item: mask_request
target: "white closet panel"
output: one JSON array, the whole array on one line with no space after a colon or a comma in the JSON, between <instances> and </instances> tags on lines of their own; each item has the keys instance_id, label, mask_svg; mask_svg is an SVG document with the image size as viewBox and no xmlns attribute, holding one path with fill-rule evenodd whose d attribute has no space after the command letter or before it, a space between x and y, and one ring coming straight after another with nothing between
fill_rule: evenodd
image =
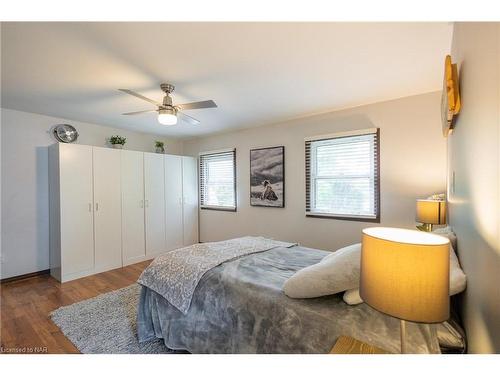
<instances>
[{"instance_id":1,"label":"white closet panel","mask_svg":"<svg viewBox=\"0 0 500 375\"><path fill-rule=\"evenodd\" d=\"M128 151L122 150L121 164L122 196L122 252L123 264L126 265L145 259L145 246L144 185L144 153L135 151Z\"/></svg>"},{"instance_id":2,"label":"white closet panel","mask_svg":"<svg viewBox=\"0 0 500 375\"><path fill-rule=\"evenodd\" d=\"M184 231L183 235L184 247L198 242L198 167L197 159L193 157L182 156L182 174L183 196L183 223Z\"/></svg>"},{"instance_id":3,"label":"white closet panel","mask_svg":"<svg viewBox=\"0 0 500 375\"><path fill-rule=\"evenodd\" d=\"M144 153L144 173L145 195L145 218L146 240L146 256L153 256L166 250L165 237L165 196L164 163L164 154Z\"/></svg>"},{"instance_id":4,"label":"white closet panel","mask_svg":"<svg viewBox=\"0 0 500 375\"><path fill-rule=\"evenodd\" d=\"M95 272L101 272L122 266L121 231L121 150L93 147L93 166L94 172L93 176L94 186L94 238L95 260Z\"/></svg>"},{"instance_id":5,"label":"white closet panel","mask_svg":"<svg viewBox=\"0 0 500 375\"><path fill-rule=\"evenodd\" d=\"M54 205L60 205L58 214L60 225L60 248L55 250L54 258L59 254L60 262L56 259L50 259L61 265L61 281L83 276L92 272L94 265L93 209L92 168L92 147L83 145L76 145L58 144L59 151L55 174L58 174L59 182L59 197L54 197ZM57 239L50 244L57 244ZM60 249L65 249L62 253Z\"/></svg>"},{"instance_id":6,"label":"white closet panel","mask_svg":"<svg viewBox=\"0 0 500 375\"><path fill-rule=\"evenodd\" d=\"M174 155L165 155L165 190L166 212L166 249L171 250L183 247L184 242L183 237L183 214L182 199L183 195L182 172L182 157Z\"/></svg>"}]
</instances>

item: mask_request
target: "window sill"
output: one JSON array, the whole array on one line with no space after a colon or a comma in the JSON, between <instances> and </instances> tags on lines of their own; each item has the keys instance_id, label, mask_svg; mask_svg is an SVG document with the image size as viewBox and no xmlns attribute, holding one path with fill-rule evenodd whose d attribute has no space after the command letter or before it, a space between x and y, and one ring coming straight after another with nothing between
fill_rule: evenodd
<instances>
[{"instance_id":1,"label":"window sill","mask_svg":"<svg viewBox=\"0 0 500 375\"><path fill-rule=\"evenodd\" d=\"M331 219L339 220L352 221L368 222L375 223L380 223L380 218L379 216L375 217L369 216L346 216L330 214L317 213L313 212L306 212L306 217L318 218Z\"/></svg>"},{"instance_id":2,"label":"window sill","mask_svg":"<svg viewBox=\"0 0 500 375\"><path fill-rule=\"evenodd\" d=\"M205 207L200 207L201 210L205 210L222 211L231 212L235 212L237 211L236 207L215 207L217 206L212 207L208 206L203 206Z\"/></svg>"}]
</instances>

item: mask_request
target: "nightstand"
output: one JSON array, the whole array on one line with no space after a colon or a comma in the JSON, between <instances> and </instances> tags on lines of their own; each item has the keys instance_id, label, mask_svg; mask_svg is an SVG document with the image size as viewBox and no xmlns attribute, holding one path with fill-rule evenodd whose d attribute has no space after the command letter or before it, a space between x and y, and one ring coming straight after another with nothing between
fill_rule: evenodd
<instances>
[{"instance_id":1,"label":"nightstand","mask_svg":"<svg viewBox=\"0 0 500 375\"><path fill-rule=\"evenodd\" d=\"M340 336L331 350L329 354L391 354L391 353L374 346L368 344L347 336Z\"/></svg>"}]
</instances>

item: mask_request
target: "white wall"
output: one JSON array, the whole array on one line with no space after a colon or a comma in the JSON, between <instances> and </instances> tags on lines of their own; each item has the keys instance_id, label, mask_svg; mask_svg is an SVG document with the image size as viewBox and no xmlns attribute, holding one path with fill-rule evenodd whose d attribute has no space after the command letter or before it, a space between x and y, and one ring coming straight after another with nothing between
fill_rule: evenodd
<instances>
[{"instance_id":1,"label":"white wall","mask_svg":"<svg viewBox=\"0 0 500 375\"><path fill-rule=\"evenodd\" d=\"M500 104L500 23L459 23L455 24L452 48L452 60L458 64L461 88L462 109L457 119L454 133L448 137L449 195L449 214L450 224L457 234L459 257L468 280L463 302L463 318L469 342L469 353L500 353L500 253L499 224L500 200L499 196ZM455 182L453 187L453 173Z\"/></svg>"},{"instance_id":2,"label":"white wall","mask_svg":"<svg viewBox=\"0 0 500 375\"><path fill-rule=\"evenodd\" d=\"M47 146L55 142L52 135L48 131L54 124L69 123L76 127L80 135L78 143L105 147L107 137L117 134L127 137L126 149L145 151L154 151L154 140L163 140L168 153L182 154L182 142L163 138L149 134L139 133L31 113L2 109L1 114L1 189L2 207L1 214L2 220L1 277L6 278L49 268L49 229L48 206L48 157Z\"/></svg>"},{"instance_id":3,"label":"white wall","mask_svg":"<svg viewBox=\"0 0 500 375\"><path fill-rule=\"evenodd\" d=\"M269 126L248 129L184 142L184 153L195 156L200 152L236 146L237 160L238 209L237 213L206 210L200 211L200 241L215 241L243 235L262 235L288 241L296 241L304 245L321 249L334 250L342 246L359 241L361 229L375 224L361 222L305 217L305 181L304 138L308 136L327 134L340 131L379 127L381 135L381 226L414 227L415 199L445 190L446 170L446 142L441 133L440 114L440 93L431 93L294 120ZM274 145L285 145L285 160L286 208L251 207L249 203L249 149Z\"/></svg>"}]
</instances>

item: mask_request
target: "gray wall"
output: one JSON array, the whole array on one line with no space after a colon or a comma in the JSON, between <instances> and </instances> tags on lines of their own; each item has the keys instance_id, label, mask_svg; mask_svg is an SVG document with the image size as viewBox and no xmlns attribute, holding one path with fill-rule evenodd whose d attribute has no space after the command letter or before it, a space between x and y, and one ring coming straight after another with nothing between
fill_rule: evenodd
<instances>
[{"instance_id":1,"label":"gray wall","mask_svg":"<svg viewBox=\"0 0 500 375\"><path fill-rule=\"evenodd\" d=\"M163 138L149 134L144 134L91 124L6 109L2 108L1 119L1 199L2 234L1 239L1 267L0 277L5 278L37 271L49 268L48 167L48 159L47 146L56 142L48 131L54 124L67 123L74 125L80 133L78 143L105 147L106 138L117 133L127 137L126 149L145 151L154 151L154 140ZM168 153L182 154L182 142L164 139Z\"/></svg>"},{"instance_id":2,"label":"gray wall","mask_svg":"<svg viewBox=\"0 0 500 375\"><path fill-rule=\"evenodd\" d=\"M500 81L500 24L476 23L459 23L455 25L452 48L452 60L458 63L461 87L462 110L458 117L455 130L448 140L448 174L449 214L450 224L458 236L458 253L469 282L463 300L463 316L469 342L469 352L476 353L500 353L500 277L499 214L500 210L499 189L499 159L500 141L499 137L500 99L499 93Z\"/></svg>"},{"instance_id":3,"label":"gray wall","mask_svg":"<svg viewBox=\"0 0 500 375\"><path fill-rule=\"evenodd\" d=\"M360 230L373 224L369 223L305 217L305 178L304 137L355 129L379 127L381 134L381 226L414 227L415 199L446 190L446 140L441 134L440 115L440 92L426 94L298 119L273 125L243 130L184 142L184 153L196 156L199 152L232 147L237 149L237 190L238 209L237 213L205 210L200 211L200 241L215 241L243 235L262 235L286 241L296 241L307 246L329 250L334 250L342 246L360 241ZM249 203L249 149L274 145L285 145L285 160L286 208L251 207Z\"/></svg>"}]
</instances>

